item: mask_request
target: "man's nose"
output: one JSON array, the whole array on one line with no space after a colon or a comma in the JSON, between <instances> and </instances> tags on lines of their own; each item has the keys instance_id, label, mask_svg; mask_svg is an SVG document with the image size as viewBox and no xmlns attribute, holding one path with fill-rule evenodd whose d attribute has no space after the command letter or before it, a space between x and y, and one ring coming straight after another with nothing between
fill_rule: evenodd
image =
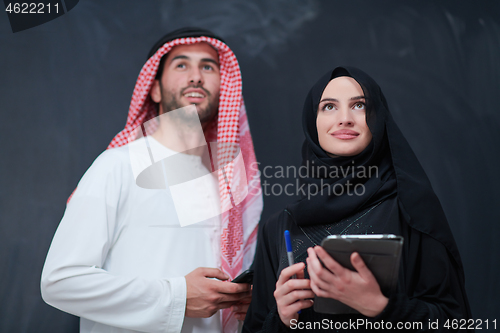
<instances>
[{"instance_id":1,"label":"man's nose","mask_svg":"<svg viewBox=\"0 0 500 333\"><path fill-rule=\"evenodd\" d=\"M189 82L190 84L199 85L203 85L203 82L204 84L203 76L200 69L198 68L194 68L190 71L189 76Z\"/></svg>"}]
</instances>

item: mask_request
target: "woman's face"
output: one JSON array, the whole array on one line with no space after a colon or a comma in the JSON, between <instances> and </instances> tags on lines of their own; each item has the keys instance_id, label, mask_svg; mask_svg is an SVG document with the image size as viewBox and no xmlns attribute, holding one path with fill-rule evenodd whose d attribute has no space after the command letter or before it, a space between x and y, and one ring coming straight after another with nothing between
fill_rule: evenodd
<instances>
[{"instance_id":1,"label":"woman's face","mask_svg":"<svg viewBox=\"0 0 500 333\"><path fill-rule=\"evenodd\" d=\"M366 107L364 93L357 81L350 77L342 76L331 80L324 90L319 105L317 113L317 127L319 143L322 148L330 155L341 156L353 156L362 152L368 145L372 139L372 135L366 122Z\"/></svg>"}]
</instances>

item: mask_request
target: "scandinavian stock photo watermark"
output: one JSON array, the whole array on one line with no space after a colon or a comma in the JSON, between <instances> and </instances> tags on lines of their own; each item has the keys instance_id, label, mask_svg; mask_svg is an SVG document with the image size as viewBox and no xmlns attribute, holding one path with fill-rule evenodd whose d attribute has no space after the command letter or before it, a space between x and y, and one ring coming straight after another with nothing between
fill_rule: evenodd
<instances>
[{"instance_id":1,"label":"scandinavian stock photo watermark","mask_svg":"<svg viewBox=\"0 0 500 333\"><path fill-rule=\"evenodd\" d=\"M262 166L260 162L256 162L250 165L253 171L259 171L261 180L261 188L251 188L252 193L260 194L259 190L266 196L298 196L307 197L308 200L318 195L332 195L339 196L343 195L354 196L360 196L364 194L366 190L363 180L367 180L372 177L379 178L379 171L377 166L360 166L354 165L354 163L342 166L334 166L316 165L312 162L306 161L305 165L299 166L284 166L280 165L274 166L268 165ZM346 182L331 182L332 179L346 179ZM305 179L315 179L315 182L304 182Z\"/></svg>"},{"instance_id":2,"label":"scandinavian stock photo watermark","mask_svg":"<svg viewBox=\"0 0 500 333\"><path fill-rule=\"evenodd\" d=\"M472 319L428 319L427 322L413 321L415 322L403 321L395 322L380 320L382 321L373 321L367 318L350 319L343 321L338 321L324 318L322 321L300 321L296 319L292 319L290 329L293 330L323 330L327 331L338 330L351 330L355 331L362 330L379 330L384 331L393 330L402 331L400 330L419 331L435 331L445 329L446 331L475 330L497 330L497 319L490 320Z\"/></svg>"},{"instance_id":3,"label":"scandinavian stock photo watermark","mask_svg":"<svg viewBox=\"0 0 500 333\"><path fill-rule=\"evenodd\" d=\"M205 225L210 221L214 222L220 216L241 203L247 197L249 188L243 155L238 144L229 142L207 142L195 105L189 105L157 116L134 128L127 137L130 165L137 186L146 190L164 191L169 203L172 203L178 219L178 224L173 226L187 227L203 222L200 226Z\"/></svg>"},{"instance_id":4,"label":"scandinavian stock photo watermark","mask_svg":"<svg viewBox=\"0 0 500 333\"><path fill-rule=\"evenodd\" d=\"M189 105L158 116L133 129L127 138L130 162L136 185L146 190L163 190L174 206L178 220L178 226L184 227L208 221L221 215L243 202L247 196L279 196L300 197L310 199L317 196L362 196L366 193L365 184L369 179L379 177L378 166L355 165L354 161L332 166L318 165L313 161L306 161L304 165L298 166L290 165L264 166L259 161L246 166L241 149L237 143L223 142L207 142L195 105Z\"/></svg>"}]
</instances>

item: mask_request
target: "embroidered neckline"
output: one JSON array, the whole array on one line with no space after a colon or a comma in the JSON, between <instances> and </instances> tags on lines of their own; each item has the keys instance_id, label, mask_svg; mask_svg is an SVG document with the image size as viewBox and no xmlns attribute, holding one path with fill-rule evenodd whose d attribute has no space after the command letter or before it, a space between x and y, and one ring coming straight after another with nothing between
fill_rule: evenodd
<instances>
[{"instance_id":1,"label":"embroidered neckline","mask_svg":"<svg viewBox=\"0 0 500 333\"><path fill-rule=\"evenodd\" d=\"M354 220L339 233L340 234L344 234L344 232L356 222L365 216L370 212L377 207L383 202L386 200L383 200L378 203L365 212ZM309 236L301 226L298 226L303 233L309 240L309 241L315 245L319 245L319 244L312 240ZM329 234L327 235L333 235L328 231L329 230L325 228L324 230ZM342 221L342 220L338 222L337 223L343 222ZM288 211L287 212L290 214Z\"/></svg>"}]
</instances>

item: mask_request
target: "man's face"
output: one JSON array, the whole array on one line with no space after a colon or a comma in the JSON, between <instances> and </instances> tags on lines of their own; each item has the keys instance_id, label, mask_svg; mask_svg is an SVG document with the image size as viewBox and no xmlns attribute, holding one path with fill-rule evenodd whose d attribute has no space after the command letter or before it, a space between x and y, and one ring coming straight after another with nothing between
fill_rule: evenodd
<instances>
[{"instance_id":1,"label":"man's face","mask_svg":"<svg viewBox=\"0 0 500 333\"><path fill-rule=\"evenodd\" d=\"M192 104L196 105L201 123L205 124L211 121L216 116L219 102L220 78L220 71L217 51L207 43L199 43L191 45L180 45L176 46L167 54L160 82L156 79L150 93L153 100L159 104L160 115L167 112Z\"/></svg>"}]
</instances>

